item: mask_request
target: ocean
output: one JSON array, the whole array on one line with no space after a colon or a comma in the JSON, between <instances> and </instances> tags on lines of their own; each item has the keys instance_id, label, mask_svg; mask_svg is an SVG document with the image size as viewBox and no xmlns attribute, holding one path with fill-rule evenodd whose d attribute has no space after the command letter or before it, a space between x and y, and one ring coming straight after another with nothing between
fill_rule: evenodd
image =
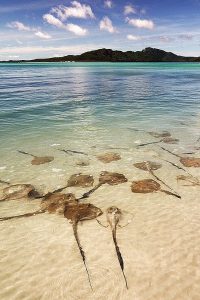
<instances>
[{"instance_id":1,"label":"ocean","mask_svg":"<svg viewBox=\"0 0 200 300\"><path fill-rule=\"evenodd\" d=\"M196 63L1 63L0 68L0 180L16 183L31 183L43 194L65 185L71 174L91 174L97 183L100 171L106 171L123 173L128 179L127 183L113 187L103 186L87 200L104 210L114 204L121 209L134 215L133 222L119 232L120 247L125 257L125 267L130 289L126 291L111 241L111 235L108 229L99 227L95 221L84 223L80 228L80 238L85 248L94 289L93 295L88 285L87 279L71 228L67 221L59 216L46 214L24 219L1 222L1 235L0 250L2 261L0 280L0 299L18 299L60 299L106 299L168 300L193 299L200 294L199 286L194 291L192 287L200 278L200 274L195 273L200 252L199 223L200 212L199 187L187 187L180 184L176 178L185 173L162 160L166 159L178 164L178 159L160 148L162 146L179 155L186 153L198 157L200 146L200 65ZM182 200L158 192L150 194L132 194L130 187L132 181L151 177L148 173L135 168L132 164L147 160L162 163L162 168L156 172L165 182L181 195ZM0 203L0 217L16 215L39 209L39 200L27 201L16 200ZM179 140L174 144L157 143L138 148L138 144L158 142L158 138L148 132L160 133L164 131L169 132L173 138ZM18 152L18 150L27 152L37 156L54 156L54 161L37 166L31 165L31 157ZM106 164L99 161L96 156L108 152L116 152L121 156L121 160ZM81 188L69 188L65 190L80 196L88 189ZM198 168L189 168L191 175L200 176ZM62 149L85 153L64 153ZM183 291L189 286L188 299ZM193 279L186 279L188 271ZM179 282L178 289L174 282ZM6 187L1 183L1 189ZM191 255L187 257L187 250Z\"/></svg>"}]
</instances>

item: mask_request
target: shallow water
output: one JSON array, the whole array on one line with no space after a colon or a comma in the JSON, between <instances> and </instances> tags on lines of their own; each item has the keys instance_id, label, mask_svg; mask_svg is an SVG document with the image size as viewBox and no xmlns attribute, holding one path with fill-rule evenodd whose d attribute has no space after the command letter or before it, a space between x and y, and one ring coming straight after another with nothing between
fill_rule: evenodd
<instances>
[{"instance_id":1,"label":"shallow water","mask_svg":"<svg viewBox=\"0 0 200 300\"><path fill-rule=\"evenodd\" d=\"M114 250L109 229L102 228L94 221L87 222L80 226L80 238L86 255L94 289L91 293L83 265L73 237L71 226L65 219L59 216L45 214L26 219L20 219L0 223L1 229L1 241L0 246L1 262L0 299L98 299L107 299L171 300L198 299L200 292L198 284L200 277L199 268L200 256L199 220L200 214L199 187L186 187L176 181L176 176L184 173L161 160L163 158L179 163L177 158L162 151L156 144L137 149L137 144L159 140L146 133L150 131L160 132L166 130L181 141L176 145L160 144L177 153L194 152L196 157L200 156L200 151L194 148L200 146L198 139L200 135L200 65L192 63L66 63L46 63L42 64L0 64L0 135L1 139L0 158L0 179L16 183L30 183L43 193L65 185L70 175L77 173L92 174L97 184L100 172L105 170L123 173L129 179L127 183L117 186L103 186L90 197L90 202L105 210L109 205L114 205L134 215L132 222L118 232L118 239L125 263L125 269L130 291L126 290ZM182 201L159 192L151 194L133 194L130 189L131 181L152 177L149 174L133 167L133 163L145 160L161 161L164 167L154 172L182 196ZM39 201L22 201L0 202L0 217L20 214L38 209ZM19 149L39 156L50 155L56 157L52 163L37 166L30 165L31 157L18 153ZM104 164L96 159L96 155L112 151L119 153L123 159L109 164ZM74 154L69 156L57 149L67 149L85 152L88 156ZM80 197L88 189L78 188L66 189ZM200 176L198 168L189 168L189 172L196 176ZM75 165L81 161L89 162L89 166L82 167ZM100 217L105 224L105 216Z\"/></svg>"}]
</instances>

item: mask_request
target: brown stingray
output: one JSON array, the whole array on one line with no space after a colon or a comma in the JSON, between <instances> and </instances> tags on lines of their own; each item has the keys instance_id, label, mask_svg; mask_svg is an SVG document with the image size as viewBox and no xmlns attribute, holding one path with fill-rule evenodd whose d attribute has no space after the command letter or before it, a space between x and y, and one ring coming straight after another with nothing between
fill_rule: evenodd
<instances>
[{"instance_id":1,"label":"brown stingray","mask_svg":"<svg viewBox=\"0 0 200 300\"><path fill-rule=\"evenodd\" d=\"M45 195L41 202L41 210L46 211L50 213L55 213L62 214L64 213L65 205L70 202L76 203L77 200L76 199L74 195L75 194L70 193L66 194L58 193L49 193Z\"/></svg>"},{"instance_id":2,"label":"brown stingray","mask_svg":"<svg viewBox=\"0 0 200 300\"><path fill-rule=\"evenodd\" d=\"M87 192L83 194L83 195L79 200L86 198L87 198L95 191L104 184L115 185L116 185L127 182L127 178L122 174L113 172L102 171L104 172L101 172L99 178L99 182L94 188Z\"/></svg>"},{"instance_id":3,"label":"brown stingray","mask_svg":"<svg viewBox=\"0 0 200 300\"><path fill-rule=\"evenodd\" d=\"M152 132L148 132L150 135L156 138L164 138L171 137L171 136L170 132L166 131L161 132L163 133Z\"/></svg>"},{"instance_id":4,"label":"brown stingray","mask_svg":"<svg viewBox=\"0 0 200 300\"><path fill-rule=\"evenodd\" d=\"M110 163L114 161L120 160L121 158L121 156L117 153L112 152L108 152L108 153L101 154L97 156L97 159L104 163Z\"/></svg>"},{"instance_id":5,"label":"brown stingray","mask_svg":"<svg viewBox=\"0 0 200 300\"><path fill-rule=\"evenodd\" d=\"M69 178L68 183L67 182L68 187L89 187L93 186L94 180L93 176L91 175L75 174L73 175Z\"/></svg>"},{"instance_id":6,"label":"brown stingray","mask_svg":"<svg viewBox=\"0 0 200 300\"><path fill-rule=\"evenodd\" d=\"M41 214L46 212L51 213L63 214L65 209L65 205L68 203L76 203L77 201L74 195L70 193L69 194L53 193L49 193L47 194L46 194L41 202L40 206L40 210L34 211L36 212L28 213L24 214L15 216L5 217L0 218L0 221L4 221L8 220L34 216Z\"/></svg>"},{"instance_id":7,"label":"brown stingray","mask_svg":"<svg viewBox=\"0 0 200 300\"><path fill-rule=\"evenodd\" d=\"M187 186L200 186L200 183L199 179L194 177L182 175L178 175L177 177L177 181L185 181L191 184L184 185Z\"/></svg>"},{"instance_id":8,"label":"brown stingray","mask_svg":"<svg viewBox=\"0 0 200 300\"><path fill-rule=\"evenodd\" d=\"M99 182L99 183L104 184L106 183L110 185L116 185L127 182L128 181L126 177L122 174L113 172L104 171L100 173Z\"/></svg>"},{"instance_id":9,"label":"brown stingray","mask_svg":"<svg viewBox=\"0 0 200 300\"><path fill-rule=\"evenodd\" d=\"M115 247L116 252L122 273L125 281L126 287L128 290L128 286L126 277L124 271L124 263L123 258L118 245L117 242L116 234L117 228L118 225L122 216L122 213L120 209L114 206L110 207L109 207L106 212L107 220L110 226L112 232L112 236Z\"/></svg>"},{"instance_id":10,"label":"brown stingray","mask_svg":"<svg viewBox=\"0 0 200 300\"><path fill-rule=\"evenodd\" d=\"M87 161L78 161L77 160L76 165L82 167L89 166L90 163Z\"/></svg>"},{"instance_id":11,"label":"brown stingray","mask_svg":"<svg viewBox=\"0 0 200 300\"><path fill-rule=\"evenodd\" d=\"M53 193L55 193L60 192L69 187L80 187L85 188L93 186L94 180L93 176L91 175L84 175L80 173L79 174L75 174L71 175L67 182L67 185L58 189L54 190Z\"/></svg>"},{"instance_id":12,"label":"brown stingray","mask_svg":"<svg viewBox=\"0 0 200 300\"><path fill-rule=\"evenodd\" d=\"M4 188L3 191L3 197L0 201L15 200L27 197L30 198L40 198L40 196L39 194L31 184L16 184L12 185L8 185L10 186Z\"/></svg>"},{"instance_id":13,"label":"brown stingray","mask_svg":"<svg viewBox=\"0 0 200 300\"><path fill-rule=\"evenodd\" d=\"M143 162L134 164L135 167L145 171L148 171L153 177L164 185L180 198L182 197L176 193L178 192L175 191L167 184L154 173L154 171L159 169L163 166L161 164L154 162L149 161L145 161Z\"/></svg>"},{"instance_id":14,"label":"brown stingray","mask_svg":"<svg viewBox=\"0 0 200 300\"><path fill-rule=\"evenodd\" d=\"M179 158L180 158L180 162L186 167L192 167L199 168L200 166L200 158L190 157L183 157L172 152L167 149L166 149L163 147L161 147L161 149Z\"/></svg>"},{"instance_id":15,"label":"brown stingray","mask_svg":"<svg viewBox=\"0 0 200 300\"><path fill-rule=\"evenodd\" d=\"M176 144L180 141L178 139L170 137L165 137L160 140L158 141L151 142L140 144L136 147L142 147L153 144L165 143L168 144Z\"/></svg>"},{"instance_id":16,"label":"brown stingray","mask_svg":"<svg viewBox=\"0 0 200 300\"><path fill-rule=\"evenodd\" d=\"M133 181L131 187L132 192L137 193L142 193L146 194L147 193L151 193L159 191L165 193L169 195L176 196L174 197L180 198L180 196L171 192L161 189L161 187L159 183L154 180L150 179L143 179L145 180Z\"/></svg>"},{"instance_id":17,"label":"brown stingray","mask_svg":"<svg viewBox=\"0 0 200 300\"><path fill-rule=\"evenodd\" d=\"M38 165L48 163L53 161L54 159L54 157L53 156L49 156L39 157L29 153L22 151L18 150L19 153L27 155L34 157L33 158L31 162L32 165Z\"/></svg>"},{"instance_id":18,"label":"brown stingray","mask_svg":"<svg viewBox=\"0 0 200 300\"><path fill-rule=\"evenodd\" d=\"M134 166L139 169L146 171L149 171L149 167L152 170L157 170L161 168L162 166L161 164L154 162L149 161L145 161L143 162L135 163Z\"/></svg>"},{"instance_id":19,"label":"brown stingray","mask_svg":"<svg viewBox=\"0 0 200 300\"><path fill-rule=\"evenodd\" d=\"M96 218L102 214L102 210L97 207L91 204L87 203L80 203L82 204L70 202L65 205L64 214L64 215L72 224L74 235L81 255L84 263L91 289L92 289L92 286L86 262L85 254L80 243L80 241L78 235L78 224L80 221L91 220Z\"/></svg>"}]
</instances>

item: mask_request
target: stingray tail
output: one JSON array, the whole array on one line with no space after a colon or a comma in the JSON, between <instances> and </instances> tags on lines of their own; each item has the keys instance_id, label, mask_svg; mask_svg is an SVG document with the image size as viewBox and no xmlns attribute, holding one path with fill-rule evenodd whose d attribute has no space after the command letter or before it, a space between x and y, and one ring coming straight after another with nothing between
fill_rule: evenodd
<instances>
[{"instance_id":1,"label":"stingray tail","mask_svg":"<svg viewBox=\"0 0 200 300\"><path fill-rule=\"evenodd\" d=\"M52 192L52 194L61 192L69 186L67 185L63 187L55 190Z\"/></svg>"},{"instance_id":2,"label":"stingray tail","mask_svg":"<svg viewBox=\"0 0 200 300\"><path fill-rule=\"evenodd\" d=\"M157 144L161 142L162 141L154 141L156 142L152 142L141 144L140 144L136 147L142 147L153 144Z\"/></svg>"},{"instance_id":3,"label":"stingray tail","mask_svg":"<svg viewBox=\"0 0 200 300\"><path fill-rule=\"evenodd\" d=\"M82 195L78 200L81 200L87 198L93 193L100 187L104 184L102 183L97 184L94 188L93 188L87 192Z\"/></svg>"},{"instance_id":4,"label":"stingray tail","mask_svg":"<svg viewBox=\"0 0 200 300\"><path fill-rule=\"evenodd\" d=\"M2 217L1 216L0 221L4 221L8 220L21 218L25 217L29 217L44 213L46 212L44 210L40 210L32 213L28 213L21 215L6 217Z\"/></svg>"},{"instance_id":5,"label":"stingray tail","mask_svg":"<svg viewBox=\"0 0 200 300\"><path fill-rule=\"evenodd\" d=\"M0 180L1 185L2 184L5 184L10 185L10 182L4 181L5 180Z\"/></svg>"},{"instance_id":6,"label":"stingray tail","mask_svg":"<svg viewBox=\"0 0 200 300\"><path fill-rule=\"evenodd\" d=\"M169 185L164 182L164 181L154 174L154 173L150 168L149 170L150 174L157 180L160 182L174 193L169 192L170 194L175 196L180 199L181 199L181 197L178 193L177 195L177 192L172 189Z\"/></svg>"},{"instance_id":7,"label":"stingray tail","mask_svg":"<svg viewBox=\"0 0 200 300\"><path fill-rule=\"evenodd\" d=\"M182 158L180 156L174 153L167 149L163 147L160 147L161 149L173 155L174 156L179 157L177 158Z\"/></svg>"},{"instance_id":8,"label":"stingray tail","mask_svg":"<svg viewBox=\"0 0 200 300\"><path fill-rule=\"evenodd\" d=\"M116 236L116 229L114 229L113 231L112 229L112 233L113 241L115 246L116 252L118 259L122 272L125 282L127 290L128 289L128 285L126 277L124 271L124 264L123 260L122 255L118 246Z\"/></svg>"},{"instance_id":9,"label":"stingray tail","mask_svg":"<svg viewBox=\"0 0 200 300\"><path fill-rule=\"evenodd\" d=\"M19 153L27 155L34 157L36 157L34 155L27 152L21 151L22 150L17 150Z\"/></svg>"},{"instance_id":10,"label":"stingray tail","mask_svg":"<svg viewBox=\"0 0 200 300\"><path fill-rule=\"evenodd\" d=\"M179 195L166 190L161 189L160 191L168 195L174 196L175 197L181 199L181 196Z\"/></svg>"},{"instance_id":11,"label":"stingray tail","mask_svg":"<svg viewBox=\"0 0 200 300\"><path fill-rule=\"evenodd\" d=\"M85 268L87 273L88 279L91 289L92 291L93 289L90 278L89 272L87 267L85 254L80 243L77 230L77 223L73 223L73 230L76 241L81 255Z\"/></svg>"}]
</instances>

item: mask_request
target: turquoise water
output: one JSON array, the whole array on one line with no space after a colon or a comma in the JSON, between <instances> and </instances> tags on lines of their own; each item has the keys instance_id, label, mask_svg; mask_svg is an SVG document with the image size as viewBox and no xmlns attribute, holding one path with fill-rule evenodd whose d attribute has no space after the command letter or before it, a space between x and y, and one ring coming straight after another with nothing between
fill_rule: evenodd
<instances>
[{"instance_id":1,"label":"turquoise water","mask_svg":"<svg viewBox=\"0 0 200 300\"><path fill-rule=\"evenodd\" d=\"M82 149L88 152L92 146L99 145L121 147L133 147L135 141L153 140L149 137L141 137L132 128L157 131L168 130L178 136L186 136L181 142L185 147L198 138L199 130L200 94L200 65L193 63L41 63L29 63L25 64L0 64L0 109L1 165L9 164L12 159L28 159L15 154L17 149L34 152L34 154L52 153L50 146L60 144L66 147Z\"/></svg>"}]
</instances>

